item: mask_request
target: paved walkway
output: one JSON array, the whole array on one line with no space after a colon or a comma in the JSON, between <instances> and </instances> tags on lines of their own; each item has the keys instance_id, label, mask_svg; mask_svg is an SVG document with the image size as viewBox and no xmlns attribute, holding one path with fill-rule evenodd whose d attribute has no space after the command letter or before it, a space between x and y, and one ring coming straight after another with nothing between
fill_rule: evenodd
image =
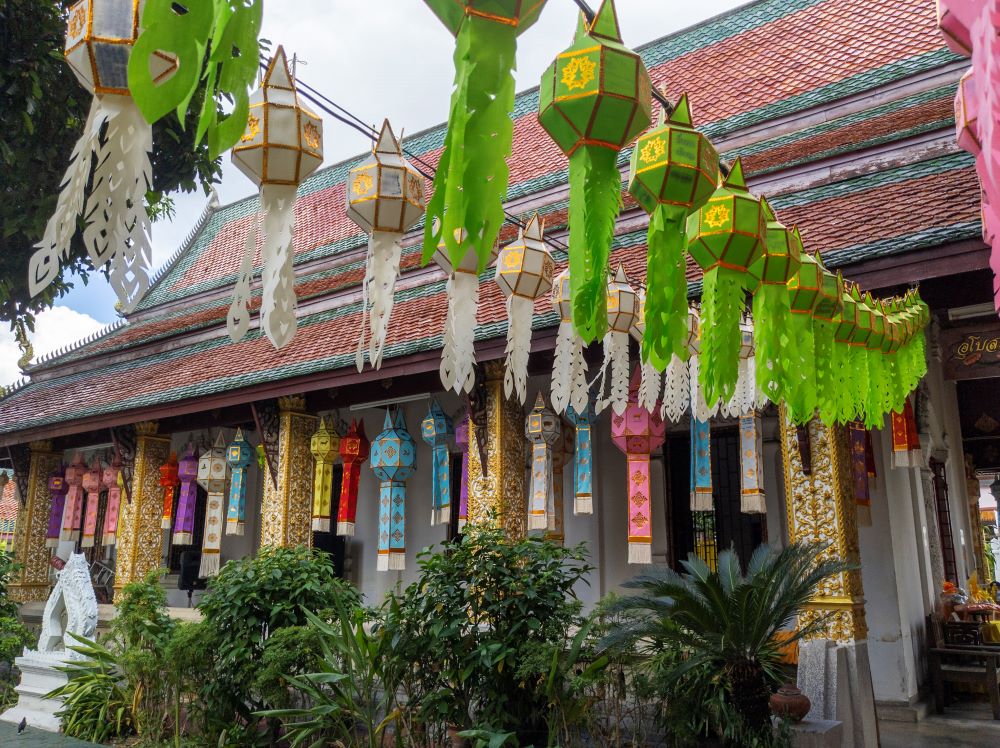
<instances>
[{"instance_id":1,"label":"paved walkway","mask_svg":"<svg viewBox=\"0 0 1000 748\"><path fill-rule=\"evenodd\" d=\"M0 745L4 748L86 748L97 744L82 741L59 734L55 734L32 728L28 728L22 733L18 734L16 725L5 722L0 722Z\"/></svg>"},{"instance_id":2,"label":"paved walkway","mask_svg":"<svg viewBox=\"0 0 1000 748\"><path fill-rule=\"evenodd\" d=\"M952 748L976 748L1000 746L1000 721L993 720L987 704L977 704L947 710L943 715L932 713L918 723L891 722L881 721L879 725L882 748L939 748L945 746Z\"/></svg>"}]
</instances>

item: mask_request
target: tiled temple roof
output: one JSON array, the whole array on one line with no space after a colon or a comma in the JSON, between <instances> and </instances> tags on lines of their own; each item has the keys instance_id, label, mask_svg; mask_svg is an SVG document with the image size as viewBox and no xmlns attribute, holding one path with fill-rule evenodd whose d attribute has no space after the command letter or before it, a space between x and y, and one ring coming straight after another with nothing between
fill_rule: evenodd
<instances>
[{"instance_id":1,"label":"tiled temple roof","mask_svg":"<svg viewBox=\"0 0 1000 748\"><path fill-rule=\"evenodd\" d=\"M751 179L773 179L819 161L949 131L953 126L952 100L957 73L906 89L906 82L950 71L958 58L945 50L934 25L933 5L922 0L897 0L889 5L860 0L761 0L641 48L655 83L673 97L686 90L691 96L696 123L716 140L727 158L743 155ZM0 434L163 403L184 401L271 382L353 366L353 350L360 321L357 287L363 278L365 238L343 211L345 176L360 157L317 172L299 188L295 241L296 288L303 307L294 343L279 352L255 329L241 343L231 343L225 333L225 317L246 234L259 206L256 196L209 211L195 233L164 270L128 325L116 326L94 340L32 367L33 380L0 403ZM808 248L821 251L833 266L979 236L978 189L970 157L950 149L922 153L903 160L767 192L781 219L800 228ZM566 160L536 122L537 90L517 96L509 201L514 212L538 208L546 217L548 234L558 236L566 221ZM419 273L419 231L404 242L403 279L389 330L386 360L439 348L445 309L444 284L440 272ZM633 278L644 274L645 234L641 212L627 199L614 254ZM482 340L505 335L505 313L500 295L493 283L484 283L477 338ZM407 139L405 147L433 165L438 159L445 128L437 127ZM538 306L537 328L555 323L546 303ZM900 87L899 93L871 95L871 91ZM834 107L860 99L860 103L839 110Z\"/></svg>"}]
</instances>

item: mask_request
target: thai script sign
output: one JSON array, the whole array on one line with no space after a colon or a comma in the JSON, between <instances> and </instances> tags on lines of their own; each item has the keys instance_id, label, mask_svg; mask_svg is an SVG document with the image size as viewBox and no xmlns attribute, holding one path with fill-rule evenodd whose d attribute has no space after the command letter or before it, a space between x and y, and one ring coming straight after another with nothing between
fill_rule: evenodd
<instances>
[{"instance_id":1,"label":"thai script sign","mask_svg":"<svg viewBox=\"0 0 1000 748\"><path fill-rule=\"evenodd\" d=\"M1000 377L1000 323L989 323L984 325L953 330L942 331L941 337L942 349L946 377L950 379L972 379L992 377Z\"/></svg>"}]
</instances>

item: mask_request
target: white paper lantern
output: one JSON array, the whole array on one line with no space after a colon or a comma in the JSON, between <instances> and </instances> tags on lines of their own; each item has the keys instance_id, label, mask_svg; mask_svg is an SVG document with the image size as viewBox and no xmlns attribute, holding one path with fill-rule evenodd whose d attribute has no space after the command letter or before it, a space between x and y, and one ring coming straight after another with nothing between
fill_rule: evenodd
<instances>
[{"instance_id":1,"label":"white paper lantern","mask_svg":"<svg viewBox=\"0 0 1000 748\"><path fill-rule=\"evenodd\" d=\"M266 71L261 88L251 95L247 125L239 144L233 148L232 159L235 165L260 187L261 207L264 217L261 324L265 334L275 347L280 349L294 338L296 327L293 259L294 205L298 185L319 167L323 159L323 134L321 118L300 103L284 50L279 46ZM256 227L249 232L227 322L231 338L236 342L245 335L249 326L250 284L253 272L253 258L256 246Z\"/></svg>"}]
</instances>

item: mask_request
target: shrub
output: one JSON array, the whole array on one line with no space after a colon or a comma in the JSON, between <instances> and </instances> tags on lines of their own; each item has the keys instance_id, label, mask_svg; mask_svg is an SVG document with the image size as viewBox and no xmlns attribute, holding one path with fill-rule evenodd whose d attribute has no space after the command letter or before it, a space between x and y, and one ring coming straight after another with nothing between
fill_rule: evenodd
<instances>
[{"instance_id":1,"label":"shrub","mask_svg":"<svg viewBox=\"0 0 1000 748\"><path fill-rule=\"evenodd\" d=\"M24 647L32 643L33 637L26 627L19 621L17 604L8 597L7 588L19 566L10 555L0 552L0 711L4 710L16 701L15 687L19 676L17 670L13 666L14 659L21 654Z\"/></svg>"},{"instance_id":2,"label":"shrub","mask_svg":"<svg viewBox=\"0 0 1000 748\"><path fill-rule=\"evenodd\" d=\"M569 633L579 622L580 605L573 587L589 571L583 547L567 548L533 538L510 543L502 530L469 527L463 540L437 553L425 552L419 557L420 579L389 602L384 626L392 644L392 656L402 663L401 685L418 720L431 729L446 724L492 732L515 731L522 740L548 733L549 712L546 691L552 648L567 648ZM539 650L547 653L543 661L538 659Z\"/></svg>"}]
</instances>

